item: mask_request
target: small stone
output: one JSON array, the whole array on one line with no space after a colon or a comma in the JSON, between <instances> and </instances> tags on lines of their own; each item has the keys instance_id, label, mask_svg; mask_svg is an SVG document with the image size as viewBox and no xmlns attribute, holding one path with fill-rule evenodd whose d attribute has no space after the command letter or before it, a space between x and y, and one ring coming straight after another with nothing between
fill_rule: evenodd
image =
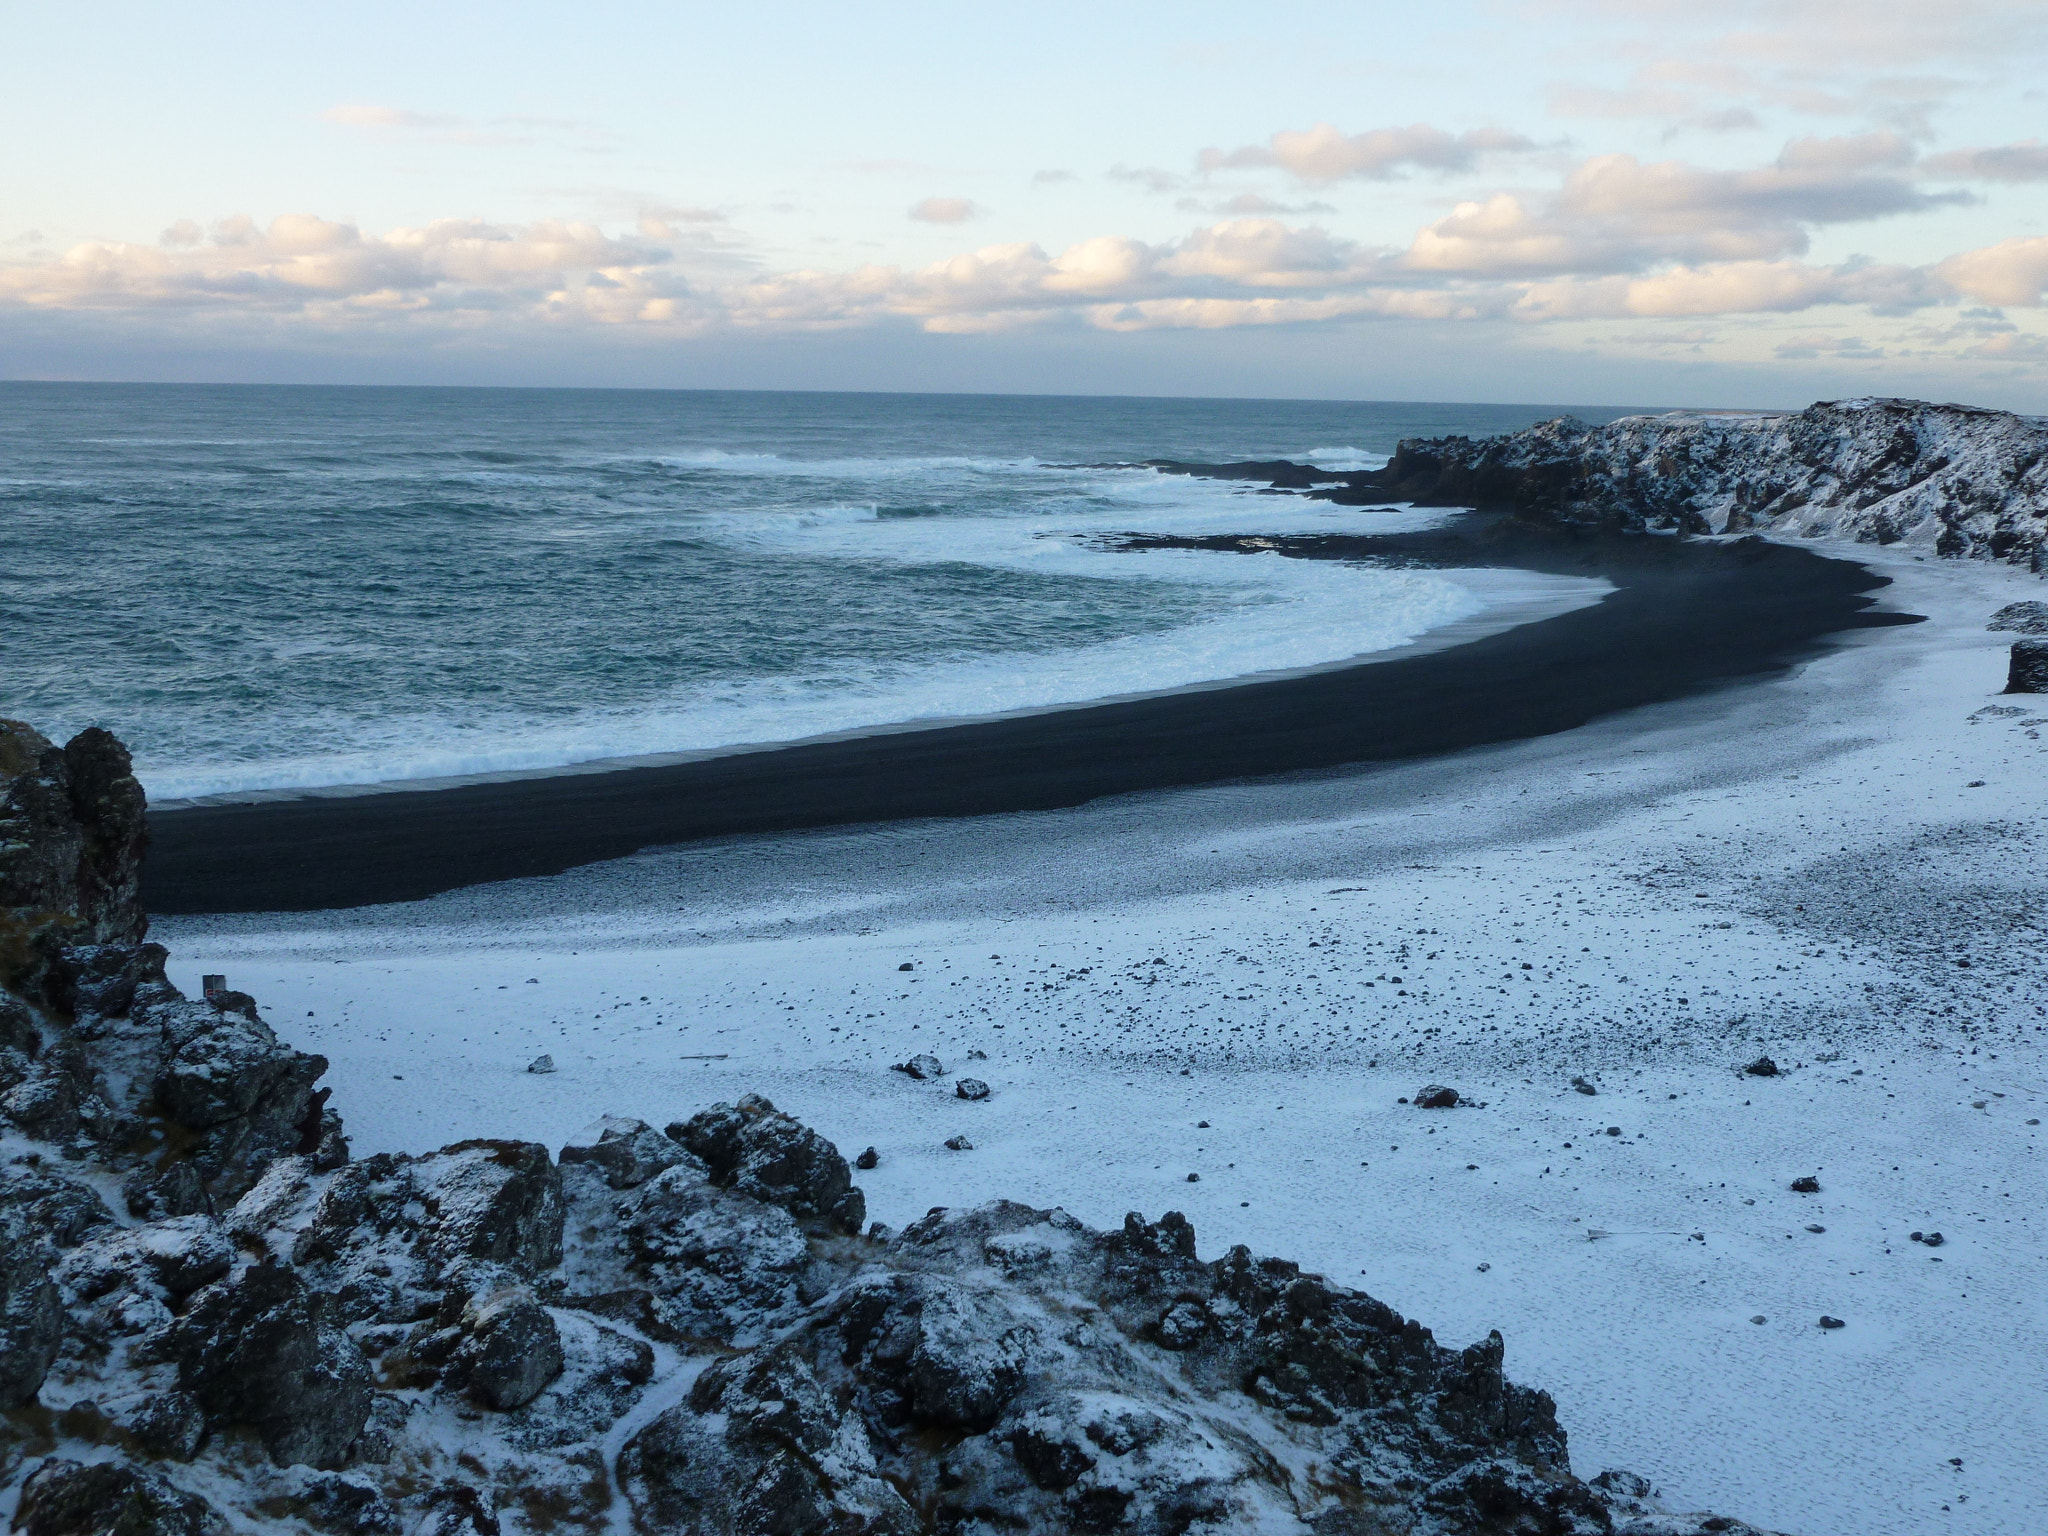
<instances>
[{"instance_id":1,"label":"small stone","mask_svg":"<svg viewBox=\"0 0 2048 1536\"><path fill-rule=\"evenodd\" d=\"M1591 1082L1582 1077L1574 1077L1571 1081L1571 1085L1574 1090L1582 1095L1593 1096L1597 1095L1597 1090Z\"/></svg>"},{"instance_id":2,"label":"small stone","mask_svg":"<svg viewBox=\"0 0 2048 1536\"><path fill-rule=\"evenodd\" d=\"M1489 1262L1483 1262L1477 1265L1477 1272L1482 1273L1489 1272L1491 1267Z\"/></svg>"},{"instance_id":3,"label":"small stone","mask_svg":"<svg viewBox=\"0 0 2048 1536\"><path fill-rule=\"evenodd\" d=\"M1937 1247L1945 1244L1945 1238L1941 1232L1928 1232L1924 1237L1920 1239L1924 1246Z\"/></svg>"},{"instance_id":4,"label":"small stone","mask_svg":"<svg viewBox=\"0 0 2048 1536\"><path fill-rule=\"evenodd\" d=\"M1186 1175L1186 1182L1193 1183L1200 1182L1200 1175L1196 1172L1191 1172Z\"/></svg>"},{"instance_id":5,"label":"small stone","mask_svg":"<svg viewBox=\"0 0 2048 1536\"><path fill-rule=\"evenodd\" d=\"M871 1170L877 1167L879 1163L879 1154L875 1147L869 1146L856 1157L853 1164L856 1168L864 1171Z\"/></svg>"},{"instance_id":6,"label":"small stone","mask_svg":"<svg viewBox=\"0 0 2048 1536\"><path fill-rule=\"evenodd\" d=\"M985 1082L977 1078L963 1077L956 1082L956 1096L962 1100L975 1101L985 1100L990 1097L991 1090Z\"/></svg>"},{"instance_id":7,"label":"small stone","mask_svg":"<svg viewBox=\"0 0 2048 1536\"><path fill-rule=\"evenodd\" d=\"M1746 1074L1759 1077L1774 1077L1779 1075L1779 1069L1774 1061L1767 1055L1762 1055L1742 1069Z\"/></svg>"},{"instance_id":8,"label":"small stone","mask_svg":"<svg viewBox=\"0 0 2048 1536\"><path fill-rule=\"evenodd\" d=\"M527 1073L540 1074L552 1074L558 1070L551 1055L544 1053L530 1062L526 1068Z\"/></svg>"},{"instance_id":9,"label":"small stone","mask_svg":"<svg viewBox=\"0 0 2048 1536\"><path fill-rule=\"evenodd\" d=\"M1819 1325L1822 1329L1831 1330L1840 1329L1846 1326L1844 1320L1823 1314L1819 1320Z\"/></svg>"},{"instance_id":10,"label":"small stone","mask_svg":"<svg viewBox=\"0 0 2048 1536\"><path fill-rule=\"evenodd\" d=\"M1806 1193L1817 1193L1821 1192L1821 1186L1815 1176L1803 1176L1791 1181L1790 1188L1793 1192Z\"/></svg>"},{"instance_id":11,"label":"small stone","mask_svg":"<svg viewBox=\"0 0 2048 1536\"><path fill-rule=\"evenodd\" d=\"M1211 1128L1210 1122L1205 1120L1198 1122L1197 1128ZM2039 1122L2030 1121L2031 1124Z\"/></svg>"},{"instance_id":12,"label":"small stone","mask_svg":"<svg viewBox=\"0 0 2048 1536\"><path fill-rule=\"evenodd\" d=\"M1805 1228L1806 1231L1813 1234L1822 1234L1826 1230L1824 1226L1817 1224L1808 1224Z\"/></svg>"},{"instance_id":13,"label":"small stone","mask_svg":"<svg viewBox=\"0 0 2048 1536\"><path fill-rule=\"evenodd\" d=\"M1750 1318L1751 1323L1757 1325L1763 1325L1767 1323L1767 1316L1758 1313Z\"/></svg>"},{"instance_id":14,"label":"small stone","mask_svg":"<svg viewBox=\"0 0 2048 1536\"><path fill-rule=\"evenodd\" d=\"M914 963L908 962L900 964L898 968L899 972L910 972L914 970Z\"/></svg>"},{"instance_id":15,"label":"small stone","mask_svg":"<svg viewBox=\"0 0 2048 1536\"><path fill-rule=\"evenodd\" d=\"M964 1135L957 1135L947 1139L943 1144L947 1149L957 1151L973 1150L973 1143Z\"/></svg>"},{"instance_id":16,"label":"small stone","mask_svg":"<svg viewBox=\"0 0 2048 1536\"><path fill-rule=\"evenodd\" d=\"M891 1070L903 1073L918 1081L927 1081L939 1079L945 1075L945 1069L937 1057L928 1053L920 1053L905 1062L893 1065Z\"/></svg>"},{"instance_id":17,"label":"small stone","mask_svg":"<svg viewBox=\"0 0 2048 1536\"><path fill-rule=\"evenodd\" d=\"M1617 1126L1610 1126L1606 1128L1605 1134L1611 1137L1619 1137L1622 1133L1621 1128Z\"/></svg>"},{"instance_id":18,"label":"small stone","mask_svg":"<svg viewBox=\"0 0 2048 1536\"><path fill-rule=\"evenodd\" d=\"M1413 1101L1416 1107L1432 1109L1445 1109L1457 1107L1461 1101L1457 1090L1447 1086L1431 1084L1425 1086L1416 1093Z\"/></svg>"}]
</instances>

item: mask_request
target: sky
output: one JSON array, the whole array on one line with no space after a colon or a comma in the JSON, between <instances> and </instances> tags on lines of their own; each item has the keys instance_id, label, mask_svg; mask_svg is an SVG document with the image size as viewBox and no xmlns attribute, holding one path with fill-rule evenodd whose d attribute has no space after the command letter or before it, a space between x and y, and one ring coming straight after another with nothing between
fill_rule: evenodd
<instances>
[{"instance_id":1,"label":"sky","mask_svg":"<svg viewBox=\"0 0 2048 1536\"><path fill-rule=\"evenodd\" d=\"M815 4L452 4L8 3L0 100L0 378L931 390L1759 406L1880 393L2048 411L2048 5L2031 0L1447 0L1434 3Z\"/></svg>"}]
</instances>

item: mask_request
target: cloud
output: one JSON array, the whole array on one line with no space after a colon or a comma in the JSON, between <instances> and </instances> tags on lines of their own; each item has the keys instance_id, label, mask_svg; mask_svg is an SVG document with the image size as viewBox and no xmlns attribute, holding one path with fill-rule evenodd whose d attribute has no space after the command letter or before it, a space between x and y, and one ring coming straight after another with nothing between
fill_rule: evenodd
<instances>
[{"instance_id":1,"label":"cloud","mask_svg":"<svg viewBox=\"0 0 2048 1536\"><path fill-rule=\"evenodd\" d=\"M1177 190L1187 185L1187 178L1161 168L1152 166L1134 167L1119 164L1110 168L1105 174L1109 179L1139 185L1147 191L1155 193Z\"/></svg>"},{"instance_id":2,"label":"cloud","mask_svg":"<svg viewBox=\"0 0 2048 1536\"><path fill-rule=\"evenodd\" d=\"M1472 170L1485 154L1529 151L1537 147L1526 137L1491 127L1454 135L1424 123L1384 128L1348 135L1325 121L1305 130L1276 132L1265 143L1231 150L1205 149L1197 160L1202 170L1276 166L1305 182L1324 184L1345 179L1387 180L1415 168L1446 173Z\"/></svg>"},{"instance_id":3,"label":"cloud","mask_svg":"<svg viewBox=\"0 0 2048 1536\"><path fill-rule=\"evenodd\" d=\"M198 245L204 238L204 231L196 221L189 219L180 219L164 229L159 236L159 244L173 248L187 248Z\"/></svg>"},{"instance_id":4,"label":"cloud","mask_svg":"<svg viewBox=\"0 0 2048 1536\"><path fill-rule=\"evenodd\" d=\"M1962 195L1921 193L1901 171L1912 158L1910 146L1897 134L1875 133L1828 139L1808 138L1789 143L1773 165L1745 170L1705 169L1674 160L1645 164L1629 153L1598 156L1577 164L1557 193L1533 205L1510 192L1458 205L1451 214L1420 230L1403 261L1414 270L1498 275L1639 270L1659 262L1752 261L1802 254L1809 246L1808 226L1863 221L1938 207Z\"/></svg>"},{"instance_id":5,"label":"cloud","mask_svg":"<svg viewBox=\"0 0 2048 1536\"><path fill-rule=\"evenodd\" d=\"M957 197L927 197L911 207L907 216L912 220L935 224L960 224L981 216L983 211L969 199Z\"/></svg>"},{"instance_id":6,"label":"cloud","mask_svg":"<svg viewBox=\"0 0 2048 1536\"><path fill-rule=\"evenodd\" d=\"M1927 157L1919 165L1923 173L1934 176L1983 181L2018 182L2048 180L2048 147L2038 139L2029 139L2012 145L1961 149Z\"/></svg>"},{"instance_id":7,"label":"cloud","mask_svg":"<svg viewBox=\"0 0 2048 1536\"><path fill-rule=\"evenodd\" d=\"M1335 212L1333 205L1318 201L1295 203L1281 203L1254 192L1242 192L1220 201L1208 202L1195 198L1182 198L1174 204L1178 211L1193 214L1248 216L1319 214Z\"/></svg>"},{"instance_id":8,"label":"cloud","mask_svg":"<svg viewBox=\"0 0 2048 1536\"><path fill-rule=\"evenodd\" d=\"M1788 360L1810 360L1825 356L1840 359L1880 359L1887 355L1882 347L1871 346L1859 337L1836 337L1823 334L1808 334L1789 338L1772 349L1776 357Z\"/></svg>"},{"instance_id":9,"label":"cloud","mask_svg":"<svg viewBox=\"0 0 2048 1536\"><path fill-rule=\"evenodd\" d=\"M1030 180L1032 186L1037 187L1074 182L1079 179L1073 172L1061 169L1044 169L1034 173Z\"/></svg>"},{"instance_id":10,"label":"cloud","mask_svg":"<svg viewBox=\"0 0 2048 1536\"><path fill-rule=\"evenodd\" d=\"M2015 237L1993 245L1953 256L1938 264L1934 270L1945 281L1965 295L1991 305L2030 306L2041 304L2044 288L2048 288L2048 237Z\"/></svg>"}]
</instances>

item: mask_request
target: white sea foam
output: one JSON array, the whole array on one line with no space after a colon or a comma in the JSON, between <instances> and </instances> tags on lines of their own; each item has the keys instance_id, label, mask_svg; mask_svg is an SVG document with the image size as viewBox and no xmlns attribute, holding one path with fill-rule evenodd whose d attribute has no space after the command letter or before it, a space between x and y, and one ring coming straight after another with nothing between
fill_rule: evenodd
<instances>
[{"instance_id":1,"label":"white sea foam","mask_svg":"<svg viewBox=\"0 0 2048 1536\"><path fill-rule=\"evenodd\" d=\"M716 542L823 560L858 559L1020 571L1072 581L1114 581L1200 588L1222 612L1175 628L1053 650L819 664L804 675L736 676L692 684L634 708L592 711L556 721L442 709L398 710L354 731L354 750L314 755L282 753L251 764L142 764L152 795L175 799L285 786L309 787L554 768L597 759L753 745L834 733L1056 706L1318 666L1395 647L1484 609L1496 595L1445 575L1254 554L1172 549L1124 551L1101 547L1104 534L1275 535L1391 530L1435 522L1442 512L1372 513L1294 498L1262 496L1242 486L1139 471L1059 471L1072 493L1056 510L984 517L887 517L870 505L836 502L796 505L787 510L678 515L678 525ZM549 538L589 536L600 530L583 524L548 529ZM949 461L941 474L978 461Z\"/></svg>"}]
</instances>

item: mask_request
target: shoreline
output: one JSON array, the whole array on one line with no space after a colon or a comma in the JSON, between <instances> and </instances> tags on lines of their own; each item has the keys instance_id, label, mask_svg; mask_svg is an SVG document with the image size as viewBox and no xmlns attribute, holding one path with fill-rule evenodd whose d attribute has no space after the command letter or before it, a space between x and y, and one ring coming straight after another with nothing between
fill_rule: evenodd
<instances>
[{"instance_id":1,"label":"shoreline","mask_svg":"<svg viewBox=\"0 0 2048 1536\"><path fill-rule=\"evenodd\" d=\"M1793 667L1844 631L1914 620L1873 610L1871 594L1891 580L1856 563L1765 541L1679 541L1654 536L1540 533L1501 517L1473 513L1435 530L1385 535L1307 535L1272 539L1283 557L1388 559L1436 569L1490 567L1611 580L1615 588L1598 602L1449 646L1381 653L1306 673L945 725L922 726L598 772L560 772L426 789L320 795L154 810L144 903L162 915L321 910L415 900L464 886L549 875L656 846L820 827L1057 809L1111 796L1421 757L1568 730L1606 714ZM1124 547L1243 548L1236 539L1135 539Z\"/></svg>"}]
</instances>

